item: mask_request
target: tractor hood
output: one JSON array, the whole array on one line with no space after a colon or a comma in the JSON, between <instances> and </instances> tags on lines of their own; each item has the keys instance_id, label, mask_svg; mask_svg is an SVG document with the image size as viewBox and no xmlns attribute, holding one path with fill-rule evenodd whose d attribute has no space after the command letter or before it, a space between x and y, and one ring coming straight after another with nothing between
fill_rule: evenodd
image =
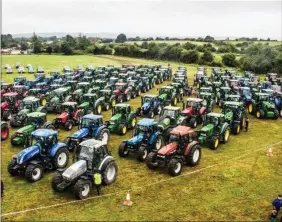
<instances>
[{"instance_id":1,"label":"tractor hood","mask_svg":"<svg viewBox=\"0 0 282 222\"><path fill-rule=\"evenodd\" d=\"M203 132L208 132L214 128L214 125L212 124L207 124L207 125L203 127L200 131Z\"/></svg>"},{"instance_id":2,"label":"tractor hood","mask_svg":"<svg viewBox=\"0 0 282 222\"><path fill-rule=\"evenodd\" d=\"M88 135L89 131L89 129L85 128L83 128L79 130L72 135L72 138L80 139Z\"/></svg>"},{"instance_id":3,"label":"tractor hood","mask_svg":"<svg viewBox=\"0 0 282 222\"><path fill-rule=\"evenodd\" d=\"M71 94L81 94L82 93L82 89L78 89L76 90Z\"/></svg>"},{"instance_id":4,"label":"tractor hood","mask_svg":"<svg viewBox=\"0 0 282 222\"><path fill-rule=\"evenodd\" d=\"M35 130L35 127L32 125L28 125L26 126L25 126L21 128L16 131L18 133L29 133L30 131L30 133Z\"/></svg>"},{"instance_id":5,"label":"tractor hood","mask_svg":"<svg viewBox=\"0 0 282 222\"><path fill-rule=\"evenodd\" d=\"M41 149L37 146L33 146L29 147L23 150L19 153L18 152L17 159L18 164L22 164L31 159L36 155L39 154L40 150Z\"/></svg>"},{"instance_id":6,"label":"tractor hood","mask_svg":"<svg viewBox=\"0 0 282 222\"><path fill-rule=\"evenodd\" d=\"M89 106L89 102L84 102L78 106L80 107L78 108L84 108Z\"/></svg>"},{"instance_id":7,"label":"tractor hood","mask_svg":"<svg viewBox=\"0 0 282 222\"><path fill-rule=\"evenodd\" d=\"M9 107L9 105L7 101L3 102L1 104L1 110L3 110Z\"/></svg>"},{"instance_id":8,"label":"tractor hood","mask_svg":"<svg viewBox=\"0 0 282 222\"><path fill-rule=\"evenodd\" d=\"M158 155L169 155L177 149L177 144L175 143L171 143L163 147L158 151Z\"/></svg>"},{"instance_id":9,"label":"tractor hood","mask_svg":"<svg viewBox=\"0 0 282 222\"><path fill-rule=\"evenodd\" d=\"M18 114L19 116L22 115L26 114L30 112L29 109L23 109L19 111Z\"/></svg>"},{"instance_id":10,"label":"tractor hood","mask_svg":"<svg viewBox=\"0 0 282 222\"><path fill-rule=\"evenodd\" d=\"M245 100L247 101L251 101L251 96L249 95L245 95Z\"/></svg>"},{"instance_id":11,"label":"tractor hood","mask_svg":"<svg viewBox=\"0 0 282 222\"><path fill-rule=\"evenodd\" d=\"M115 90L112 92L116 95L120 95L120 90Z\"/></svg>"},{"instance_id":12,"label":"tractor hood","mask_svg":"<svg viewBox=\"0 0 282 222\"><path fill-rule=\"evenodd\" d=\"M115 121L119 119L121 119L121 114L119 113L117 114L116 114L113 116L112 116L110 120Z\"/></svg>"},{"instance_id":13,"label":"tractor hood","mask_svg":"<svg viewBox=\"0 0 282 222\"><path fill-rule=\"evenodd\" d=\"M167 95L168 94L163 94L159 95L159 98L164 101L165 99L166 101Z\"/></svg>"},{"instance_id":14,"label":"tractor hood","mask_svg":"<svg viewBox=\"0 0 282 222\"><path fill-rule=\"evenodd\" d=\"M275 105L269 102L264 101L263 104L265 106L270 109L275 108Z\"/></svg>"},{"instance_id":15,"label":"tractor hood","mask_svg":"<svg viewBox=\"0 0 282 222\"><path fill-rule=\"evenodd\" d=\"M58 118L63 119L67 117L68 115L68 113L66 112L61 113L58 117Z\"/></svg>"},{"instance_id":16,"label":"tractor hood","mask_svg":"<svg viewBox=\"0 0 282 222\"><path fill-rule=\"evenodd\" d=\"M150 102L146 102L142 105L142 109L145 110L149 109L150 107Z\"/></svg>"},{"instance_id":17,"label":"tractor hood","mask_svg":"<svg viewBox=\"0 0 282 222\"><path fill-rule=\"evenodd\" d=\"M132 145L138 144L139 143L143 140L144 136L144 134L138 134L138 135L133 137L127 141L127 144Z\"/></svg>"},{"instance_id":18,"label":"tractor hood","mask_svg":"<svg viewBox=\"0 0 282 222\"><path fill-rule=\"evenodd\" d=\"M75 179L80 176L87 171L87 164L86 160L79 160L73 164L63 172L62 176L67 180L71 181Z\"/></svg>"},{"instance_id":19,"label":"tractor hood","mask_svg":"<svg viewBox=\"0 0 282 222\"><path fill-rule=\"evenodd\" d=\"M158 126L161 130L165 130L166 129L170 126L170 121L171 123L170 118L165 118L159 122Z\"/></svg>"},{"instance_id":20,"label":"tractor hood","mask_svg":"<svg viewBox=\"0 0 282 222\"><path fill-rule=\"evenodd\" d=\"M182 114L190 116L190 114L191 116L193 111L192 107L191 107L184 109L182 112Z\"/></svg>"}]
</instances>

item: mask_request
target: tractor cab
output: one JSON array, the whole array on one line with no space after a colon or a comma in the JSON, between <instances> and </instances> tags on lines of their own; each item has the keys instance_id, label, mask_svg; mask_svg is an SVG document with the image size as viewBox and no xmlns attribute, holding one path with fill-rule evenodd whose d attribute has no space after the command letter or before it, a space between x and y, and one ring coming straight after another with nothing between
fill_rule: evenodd
<instances>
[{"instance_id":1,"label":"tractor cab","mask_svg":"<svg viewBox=\"0 0 282 222\"><path fill-rule=\"evenodd\" d=\"M90 83L88 82L79 82L78 84L77 82L76 90L82 90L83 94L84 93L88 91L90 87Z\"/></svg>"},{"instance_id":2,"label":"tractor cab","mask_svg":"<svg viewBox=\"0 0 282 222\"><path fill-rule=\"evenodd\" d=\"M128 78L129 80L129 75L127 74L119 74L119 77L118 75L119 79L123 80L120 82L126 82L127 80Z\"/></svg>"},{"instance_id":3,"label":"tractor cab","mask_svg":"<svg viewBox=\"0 0 282 222\"><path fill-rule=\"evenodd\" d=\"M59 78L60 74L58 71L51 71L50 74L51 77L53 77L53 79Z\"/></svg>"},{"instance_id":4,"label":"tractor cab","mask_svg":"<svg viewBox=\"0 0 282 222\"><path fill-rule=\"evenodd\" d=\"M188 144L189 143L193 141L192 135L194 132L190 127L184 126L178 126L174 128L173 128L171 132L170 133L169 144L174 143L178 145L177 147L177 151L180 152L186 151L185 150Z\"/></svg>"},{"instance_id":5,"label":"tractor cab","mask_svg":"<svg viewBox=\"0 0 282 222\"><path fill-rule=\"evenodd\" d=\"M86 114L88 115L83 116L80 122L78 128L79 126L79 129L85 128L90 129L95 129L102 125L103 125L103 117L100 115Z\"/></svg>"},{"instance_id":6,"label":"tractor cab","mask_svg":"<svg viewBox=\"0 0 282 222\"><path fill-rule=\"evenodd\" d=\"M195 98L187 98L186 105L184 104L183 110L189 108L191 108L195 111L193 112L199 111L199 110L202 106L203 99Z\"/></svg>"},{"instance_id":7,"label":"tractor cab","mask_svg":"<svg viewBox=\"0 0 282 222\"><path fill-rule=\"evenodd\" d=\"M89 102L90 106L93 107L94 107L95 101L97 101L98 97L97 94L93 93L87 93L85 94L84 94L82 99L82 103L81 105L85 102Z\"/></svg>"},{"instance_id":8,"label":"tractor cab","mask_svg":"<svg viewBox=\"0 0 282 222\"><path fill-rule=\"evenodd\" d=\"M13 87L13 84L11 83L1 83L1 95L5 94L3 93L11 92Z\"/></svg>"},{"instance_id":9,"label":"tractor cab","mask_svg":"<svg viewBox=\"0 0 282 222\"><path fill-rule=\"evenodd\" d=\"M145 103L153 103L158 101L158 96L156 95L151 95L147 94L143 96L141 96L141 104L143 105Z\"/></svg>"},{"instance_id":10,"label":"tractor cab","mask_svg":"<svg viewBox=\"0 0 282 222\"><path fill-rule=\"evenodd\" d=\"M77 85L77 81L75 80L68 80L66 84L66 86L68 86L72 89L70 90L74 90L75 89Z\"/></svg>"},{"instance_id":11,"label":"tractor cab","mask_svg":"<svg viewBox=\"0 0 282 222\"><path fill-rule=\"evenodd\" d=\"M157 131L158 129L157 125L158 123L153 119L144 118L139 121L138 122L135 129L133 137L134 136L143 135L148 137L149 138L152 134L153 133Z\"/></svg>"},{"instance_id":12,"label":"tractor cab","mask_svg":"<svg viewBox=\"0 0 282 222\"><path fill-rule=\"evenodd\" d=\"M110 77L109 81L109 85L112 86L116 85L114 84L118 82L118 78L116 77Z\"/></svg>"},{"instance_id":13,"label":"tractor cab","mask_svg":"<svg viewBox=\"0 0 282 222\"><path fill-rule=\"evenodd\" d=\"M175 91L173 87L171 86L162 86L159 90L159 95L165 94L169 95L173 93Z\"/></svg>"},{"instance_id":14,"label":"tractor cab","mask_svg":"<svg viewBox=\"0 0 282 222\"><path fill-rule=\"evenodd\" d=\"M241 96L239 95L229 95L226 97L226 101L240 102L241 100Z\"/></svg>"},{"instance_id":15,"label":"tractor cab","mask_svg":"<svg viewBox=\"0 0 282 222\"><path fill-rule=\"evenodd\" d=\"M116 93L123 92L125 91L128 85L128 84L124 82L125 83L118 82L116 84L115 82L115 87L113 88L115 88L114 92Z\"/></svg>"},{"instance_id":16,"label":"tractor cab","mask_svg":"<svg viewBox=\"0 0 282 222\"><path fill-rule=\"evenodd\" d=\"M269 102L269 94L265 93L255 93L255 101L258 102L263 102L261 101Z\"/></svg>"},{"instance_id":17,"label":"tractor cab","mask_svg":"<svg viewBox=\"0 0 282 222\"><path fill-rule=\"evenodd\" d=\"M225 116L223 114L215 113L211 113L207 114L206 122L207 124L211 124L215 126L213 127L217 127L221 125L220 124L225 122Z\"/></svg>"},{"instance_id":18,"label":"tractor cab","mask_svg":"<svg viewBox=\"0 0 282 222\"><path fill-rule=\"evenodd\" d=\"M45 77L45 73L44 72L42 73L36 73L34 74L35 78L36 81L40 81L44 79Z\"/></svg>"},{"instance_id":19,"label":"tractor cab","mask_svg":"<svg viewBox=\"0 0 282 222\"><path fill-rule=\"evenodd\" d=\"M22 98L26 96L27 92L27 90L24 85L17 85L13 87L13 91L17 93L18 93L19 97Z\"/></svg>"},{"instance_id":20,"label":"tractor cab","mask_svg":"<svg viewBox=\"0 0 282 222\"><path fill-rule=\"evenodd\" d=\"M49 87L50 90L53 91L61 87L61 85L59 84L51 84Z\"/></svg>"},{"instance_id":21,"label":"tractor cab","mask_svg":"<svg viewBox=\"0 0 282 222\"><path fill-rule=\"evenodd\" d=\"M17 97L18 97L18 93L16 92L11 92L3 94L2 98L2 102L1 106L2 108L3 104L7 103L7 104L10 108L14 108L15 107L11 107L9 106L13 106L16 105Z\"/></svg>"},{"instance_id":22,"label":"tractor cab","mask_svg":"<svg viewBox=\"0 0 282 222\"><path fill-rule=\"evenodd\" d=\"M131 106L128 104L118 104L112 107L112 116L117 115L115 114L120 114L125 117L130 113L131 113L132 109L131 111Z\"/></svg>"},{"instance_id":23,"label":"tractor cab","mask_svg":"<svg viewBox=\"0 0 282 222\"><path fill-rule=\"evenodd\" d=\"M206 93L213 93L212 87L202 87L199 89L199 93L205 92Z\"/></svg>"},{"instance_id":24,"label":"tractor cab","mask_svg":"<svg viewBox=\"0 0 282 222\"><path fill-rule=\"evenodd\" d=\"M278 74L276 73L268 73L266 76L266 81L268 81L272 83L273 84L277 82L277 80Z\"/></svg>"},{"instance_id":25,"label":"tractor cab","mask_svg":"<svg viewBox=\"0 0 282 222\"><path fill-rule=\"evenodd\" d=\"M269 81L264 81L263 83L262 81L261 88L262 89L271 89L271 87L272 83Z\"/></svg>"},{"instance_id":26,"label":"tractor cab","mask_svg":"<svg viewBox=\"0 0 282 222\"><path fill-rule=\"evenodd\" d=\"M57 135L57 131L55 131L47 129L39 129L32 132L31 137L31 142L32 146L38 146L39 148L39 153L44 155L49 154L50 151L53 147L55 145L58 143ZM19 156L18 158L20 158Z\"/></svg>"},{"instance_id":27,"label":"tractor cab","mask_svg":"<svg viewBox=\"0 0 282 222\"><path fill-rule=\"evenodd\" d=\"M39 112L33 112L28 114L27 115L27 121L26 125L35 125L37 129L38 128L44 124L47 120L47 115L45 113Z\"/></svg>"},{"instance_id":28,"label":"tractor cab","mask_svg":"<svg viewBox=\"0 0 282 222\"><path fill-rule=\"evenodd\" d=\"M100 89L104 89L107 85L107 81L98 79L99 80L95 80L94 85L94 87L98 87Z\"/></svg>"},{"instance_id":29,"label":"tractor cab","mask_svg":"<svg viewBox=\"0 0 282 222\"><path fill-rule=\"evenodd\" d=\"M18 76L14 78L14 85L24 85L24 84L26 81L26 77L24 76Z\"/></svg>"},{"instance_id":30,"label":"tractor cab","mask_svg":"<svg viewBox=\"0 0 282 222\"><path fill-rule=\"evenodd\" d=\"M25 109L27 109L31 111L35 111L35 110L42 105L40 105L40 100L38 98L31 96L29 96L25 98L21 104L21 106L20 110Z\"/></svg>"},{"instance_id":31,"label":"tractor cab","mask_svg":"<svg viewBox=\"0 0 282 222\"><path fill-rule=\"evenodd\" d=\"M45 82L41 82L43 83L37 83L36 85L36 89L40 89L41 91L40 92L45 94L48 90L48 84Z\"/></svg>"},{"instance_id":32,"label":"tractor cab","mask_svg":"<svg viewBox=\"0 0 282 222\"><path fill-rule=\"evenodd\" d=\"M180 116L180 107L168 106L167 106L161 111L160 118L160 119L167 118L169 118L173 122ZM174 124L176 123L174 123L172 123Z\"/></svg>"},{"instance_id":33,"label":"tractor cab","mask_svg":"<svg viewBox=\"0 0 282 222\"><path fill-rule=\"evenodd\" d=\"M63 112L66 112L70 115L68 116L72 116L72 115L77 109L77 103L75 102L65 102L62 104L62 108Z\"/></svg>"}]
</instances>

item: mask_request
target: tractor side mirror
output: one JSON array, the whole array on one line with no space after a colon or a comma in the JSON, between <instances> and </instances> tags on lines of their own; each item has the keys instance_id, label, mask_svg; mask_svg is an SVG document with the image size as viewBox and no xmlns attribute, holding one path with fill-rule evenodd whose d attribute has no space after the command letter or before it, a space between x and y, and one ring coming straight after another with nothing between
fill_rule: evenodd
<instances>
[{"instance_id":1,"label":"tractor side mirror","mask_svg":"<svg viewBox=\"0 0 282 222\"><path fill-rule=\"evenodd\" d=\"M185 104L183 100L182 101L182 110L186 109L185 108Z\"/></svg>"}]
</instances>

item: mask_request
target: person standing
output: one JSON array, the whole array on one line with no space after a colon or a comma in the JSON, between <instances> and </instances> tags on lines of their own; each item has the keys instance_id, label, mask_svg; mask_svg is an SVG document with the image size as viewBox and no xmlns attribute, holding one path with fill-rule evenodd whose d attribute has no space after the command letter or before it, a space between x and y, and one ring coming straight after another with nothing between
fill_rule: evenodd
<instances>
[{"instance_id":1,"label":"person standing","mask_svg":"<svg viewBox=\"0 0 282 222\"><path fill-rule=\"evenodd\" d=\"M245 130L247 133L249 124L249 119L250 118L246 117L245 126Z\"/></svg>"},{"instance_id":2,"label":"person standing","mask_svg":"<svg viewBox=\"0 0 282 222\"><path fill-rule=\"evenodd\" d=\"M96 188L98 196L99 194L100 196L101 188L101 181L102 183L101 178L101 174L99 173L95 173L94 176L94 181Z\"/></svg>"},{"instance_id":3,"label":"person standing","mask_svg":"<svg viewBox=\"0 0 282 222\"><path fill-rule=\"evenodd\" d=\"M277 216L279 212L281 207L282 207L282 196L280 193L277 198L273 200L272 204L273 208L277 211Z\"/></svg>"}]
</instances>

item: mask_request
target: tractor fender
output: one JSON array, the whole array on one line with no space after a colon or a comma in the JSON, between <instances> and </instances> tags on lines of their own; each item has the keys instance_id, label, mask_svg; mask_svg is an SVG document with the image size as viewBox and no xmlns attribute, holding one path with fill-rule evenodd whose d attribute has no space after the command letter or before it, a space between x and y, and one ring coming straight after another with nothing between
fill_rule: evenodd
<instances>
[{"instance_id":1,"label":"tractor fender","mask_svg":"<svg viewBox=\"0 0 282 222\"><path fill-rule=\"evenodd\" d=\"M78 116L80 112L81 113L82 112L83 114L83 110L79 109L78 110L77 109L73 115L73 118L76 120L78 120Z\"/></svg>"},{"instance_id":2,"label":"tractor fender","mask_svg":"<svg viewBox=\"0 0 282 222\"><path fill-rule=\"evenodd\" d=\"M102 102L103 100L104 99L100 98L95 102L94 108L97 108L100 103L102 106Z\"/></svg>"},{"instance_id":3,"label":"tractor fender","mask_svg":"<svg viewBox=\"0 0 282 222\"><path fill-rule=\"evenodd\" d=\"M47 121L43 124L43 128L46 128L50 125L52 125L52 121Z\"/></svg>"},{"instance_id":4,"label":"tractor fender","mask_svg":"<svg viewBox=\"0 0 282 222\"><path fill-rule=\"evenodd\" d=\"M201 107L199 111L199 114L202 115L204 114L207 108L205 107Z\"/></svg>"},{"instance_id":5,"label":"tractor fender","mask_svg":"<svg viewBox=\"0 0 282 222\"><path fill-rule=\"evenodd\" d=\"M128 94L130 92L130 88L127 88L124 92L124 94Z\"/></svg>"},{"instance_id":6,"label":"tractor fender","mask_svg":"<svg viewBox=\"0 0 282 222\"><path fill-rule=\"evenodd\" d=\"M220 134L221 136L226 129L227 127L228 129L229 125L228 123L224 123L220 130Z\"/></svg>"},{"instance_id":7,"label":"tractor fender","mask_svg":"<svg viewBox=\"0 0 282 222\"><path fill-rule=\"evenodd\" d=\"M95 133L95 137L97 137L103 129L107 128L106 125L103 125L101 126L97 129Z\"/></svg>"},{"instance_id":8,"label":"tractor fender","mask_svg":"<svg viewBox=\"0 0 282 222\"><path fill-rule=\"evenodd\" d=\"M62 149L63 148L67 148L67 145L65 143L61 143L59 142L53 146L50 151L49 155L52 157L54 157L58 150Z\"/></svg>"},{"instance_id":9,"label":"tractor fender","mask_svg":"<svg viewBox=\"0 0 282 222\"><path fill-rule=\"evenodd\" d=\"M162 132L158 131L157 132L151 135L149 142L149 144L152 144L150 145L154 144L154 143L156 140L157 136L161 135L161 133Z\"/></svg>"},{"instance_id":10,"label":"tractor fender","mask_svg":"<svg viewBox=\"0 0 282 222\"><path fill-rule=\"evenodd\" d=\"M43 108L44 109L46 107L43 106L41 106L37 108L36 111L37 112L41 112Z\"/></svg>"},{"instance_id":11,"label":"tractor fender","mask_svg":"<svg viewBox=\"0 0 282 222\"><path fill-rule=\"evenodd\" d=\"M199 144L197 141L192 141L192 142L188 144L185 150L184 155L185 156L187 156L189 153L191 149L194 145Z\"/></svg>"},{"instance_id":12,"label":"tractor fender","mask_svg":"<svg viewBox=\"0 0 282 222\"><path fill-rule=\"evenodd\" d=\"M106 166L111 162L115 160L114 159L112 156L107 156L107 157L103 159L103 160L99 166L98 170L101 171L105 170Z\"/></svg>"}]
</instances>

